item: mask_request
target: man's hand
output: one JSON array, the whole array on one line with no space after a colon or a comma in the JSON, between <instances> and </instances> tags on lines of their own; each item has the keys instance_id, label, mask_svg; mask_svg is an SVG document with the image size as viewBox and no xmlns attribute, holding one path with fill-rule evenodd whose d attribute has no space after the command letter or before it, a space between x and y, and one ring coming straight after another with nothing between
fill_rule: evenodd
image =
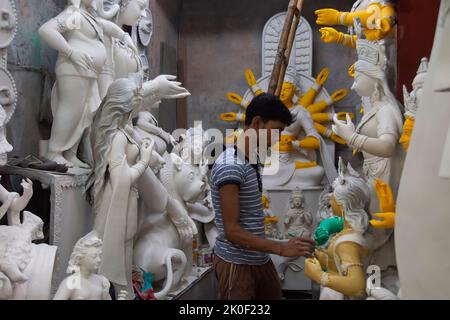
<instances>
[{"instance_id":1,"label":"man's hand","mask_svg":"<svg viewBox=\"0 0 450 320\"><path fill-rule=\"evenodd\" d=\"M292 257L311 256L315 249L313 244L315 244L313 240L299 237L300 238L295 238L285 243L282 243L280 249L280 256L287 257Z\"/></svg>"}]
</instances>

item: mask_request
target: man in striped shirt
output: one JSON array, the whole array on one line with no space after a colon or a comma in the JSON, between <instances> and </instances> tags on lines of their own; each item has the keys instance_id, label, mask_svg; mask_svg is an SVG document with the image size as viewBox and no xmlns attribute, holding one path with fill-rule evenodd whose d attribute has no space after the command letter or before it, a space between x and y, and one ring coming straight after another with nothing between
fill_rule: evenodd
<instances>
[{"instance_id":1,"label":"man in striped shirt","mask_svg":"<svg viewBox=\"0 0 450 320\"><path fill-rule=\"evenodd\" d=\"M219 233L216 241L215 250L214 267L219 283L220 298L232 300L249 300L253 299L270 300L281 299L281 284L269 254L275 254L287 257L298 257L312 254L314 250L314 242L309 239L299 238L293 239L288 242L278 242L265 239L264 224L264 214L262 206L262 187L259 158L256 153L256 149L262 142L261 137L267 138L267 147L270 147L272 139L272 130L278 130L278 135L287 126L291 124L293 119L291 113L278 97L267 94L263 94L253 99L246 111L246 117L244 131L239 137L235 145L226 149L216 160L211 173L211 183L213 204L216 216L216 222Z\"/></svg>"}]
</instances>

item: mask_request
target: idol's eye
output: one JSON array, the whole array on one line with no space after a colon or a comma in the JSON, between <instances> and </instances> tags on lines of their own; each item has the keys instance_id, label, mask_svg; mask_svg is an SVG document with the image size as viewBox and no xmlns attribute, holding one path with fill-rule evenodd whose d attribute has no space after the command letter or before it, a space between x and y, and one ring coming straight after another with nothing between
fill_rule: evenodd
<instances>
[{"instance_id":1,"label":"idol's eye","mask_svg":"<svg viewBox=\"0 0 450 320\"><path fill-rule=\"evenodd\" d=\"M194 180L195 176L194 172L190 172L188 176L189 180L192 181Z\"/></svg>"}]
</instances>

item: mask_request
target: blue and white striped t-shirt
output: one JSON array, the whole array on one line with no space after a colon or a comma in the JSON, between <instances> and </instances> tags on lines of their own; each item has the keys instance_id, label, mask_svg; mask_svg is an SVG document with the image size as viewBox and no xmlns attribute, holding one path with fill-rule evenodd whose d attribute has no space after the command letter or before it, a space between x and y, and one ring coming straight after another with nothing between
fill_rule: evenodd
<instances>
[{"instance_id":1,"label":"blue and white striped t-shirt","mask_svg":"<svg viewBox=\"0 0 450 320\"><path fill-rule=\"evenodd\" d=\"M211 184L213 205L215 213L216 224L219 232L215 245L215 254L225 261L236 264L258 265L262 265L268 262L270 258L266 253L256 251L248 250L232 243L226 239L225 235L223 218L220 203L219 189L223 186L229 184L237 184L240 188L240 223L243 228L252 233L262 238L265 238L265 233L264 214L262 204L262 193L258 179L257 166L252 166L236 148L230 147L225 150L217 159L212 169L210 182Z\"/></svg>"}]
</instances>

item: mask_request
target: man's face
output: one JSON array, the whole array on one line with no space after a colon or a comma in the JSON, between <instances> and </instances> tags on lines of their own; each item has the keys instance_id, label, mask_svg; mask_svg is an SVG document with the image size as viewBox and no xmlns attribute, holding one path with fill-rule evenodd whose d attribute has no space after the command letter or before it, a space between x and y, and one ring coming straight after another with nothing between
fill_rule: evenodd
<instances>
[{"instance_id":1,"label":"man's face","mask_svg":"<svg viewBox=\"0 0 450 320\"><path fill-rule=\"evenodd\" d=\"M273 145L277 143L280 139L281 132L284 130L286 125L280 121L276 120L265 121L260 117L258 116L254 118L249 126L245 126L244 129L246 133L246 144L249 144L250 149L252 150L256 148L261 159L265 159L268 155L267 152L271 147ZM253 158L252 161L256 161Z\"/></svg>"},{"instance_id":2,"label":"man's face","mask_svg":"<svg viewBox=\"0 0 450 320\"><path fill-rule=\"evenodd\" d=\"M280 121L276 120L270 120L266 122L262 121L262 128L260 129L266 130L267 148L268 149L273 145L277 143L280 139L281 133L285 129L286 125ZM258 134L258 147L261 145L259 144L263 141L259 141L260 138Z\"/></svg>"}]
</instances>

